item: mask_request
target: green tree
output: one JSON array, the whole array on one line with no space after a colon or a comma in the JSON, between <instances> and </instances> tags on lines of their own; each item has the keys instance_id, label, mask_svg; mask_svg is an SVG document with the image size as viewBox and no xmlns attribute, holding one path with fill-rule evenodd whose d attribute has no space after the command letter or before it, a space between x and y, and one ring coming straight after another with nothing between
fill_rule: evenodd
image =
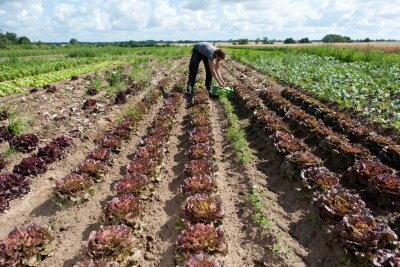
<instances>
[{"instance_id":1,"label":"green tree","mask_svg":"<svg viewBox=\"0 0 400 267\"><path fill-rule=\"evenodd\" d=\"M242 39L238 39L238 44L241 45L245 45L249 43L249 40L246 38Z\"/></svg>"},{"instance_id":2,"label":"green tree","mask_svg":"<svg viewBox=\"0 0 400 267\"><path fill-rule=\"evenodd\" d=\"M312 42L308 39L310 38L305 37L307 38L303 38L299 40L299 43L310 43Z\"/></svg>"},{"instance_id":3,"label":"green tree","mask_svg":"<svg viewBox=\"0 0 400 267\"><path fill-rule=\"evenodd\" d=\"M325 43L336 43L351 42L351 38L346 36L342 36L337 34L328 34L322 38L322 41Z\"/></svg>"},{"instance_id":4,"label":"green tree","mask_svg":"<svg viewBox=\"0 0 400 267\"><path fill-rule=\"evenodd\" d=\"M288 38L284 40L284 44L294 44L297 42L292 38Z\"/></svg>"},{"instance_id":5,"label":"green tree","mask_svg":"<svg viewBox=\"0 0 400 267\"><path fill-rule=\"evenodd\" d=\"M18 38L18 43L21 44L30 44L31 42L29 38L25 36L22 36Z\"/></svg>"},{"instance_id":6,"label":"green tree","mask_svg":"<svg viewBox=\"0 0 400 267\"><path fill-rule=\"evenodd\" d=\"M256 45L257 44L259 43L261 39L259 38L258 37L255 41Z\"/></svg>"},{"instance_id":7,"label":"green tree","mask_svg":"<svg viewBox=\"0 0 400 267\"><path fill-rule=\"evenodd\" d=\"M4 34L5 37L10 43L15 44L16 44L18 40L17 39L17 35L15 33L7 32L6 32L5 36Z\"/></svg>"},{"instance_id":8,"label":"green tree","mask_svg":"<svg viewBox=\"0 0 400 267\"><path fill-rule=\"evenodd\" d=\"M69 43L72 45L78 45L79 43L77 39L76 38L72 38Z\"/></svg>"},{"instance_id":9,"label":"green tree","mask_svg":"<svg viewBox=\"0 0 400 267\"><path fill-rule=\"evenodd\" d=\"M262 43L265 44L270 44L269 39L268 41L268 37L263 37L263 39Z\"/></svg>"}]
</instances>

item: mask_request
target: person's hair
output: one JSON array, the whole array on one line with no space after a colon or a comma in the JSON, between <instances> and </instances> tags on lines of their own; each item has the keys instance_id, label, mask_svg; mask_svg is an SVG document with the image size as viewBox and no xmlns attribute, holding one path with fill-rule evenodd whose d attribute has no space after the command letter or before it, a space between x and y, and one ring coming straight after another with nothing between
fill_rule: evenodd
<instances>
[{"instance_id":1,"label":"person's hair","mask_svg":"<svg viewBox=\"0 0 400 267\"><path fill-rule=\"evenodd\" d=\"M217 56L223 59L225 59L225 52L221 49L217 49L216 51L215 49L214 56L214 57L218 57Z\"/></svg>"}]
</instances>

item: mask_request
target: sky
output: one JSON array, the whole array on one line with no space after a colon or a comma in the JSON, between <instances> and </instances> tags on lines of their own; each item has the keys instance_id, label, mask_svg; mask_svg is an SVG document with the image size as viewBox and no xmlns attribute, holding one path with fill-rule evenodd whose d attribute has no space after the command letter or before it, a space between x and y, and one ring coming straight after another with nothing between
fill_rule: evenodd
<instances>
[{"instance_id":1,"label":"sky","mask_svg":"<svg viewBox=\"0 0 400 267\"><path fill-rule=\"evenodd\" d=\"M243 38L253 39L266 37L270 39L301 38L320 39L327 34L331 33L349 36L353 39L400 39L400 0L253 0L80 0L0 0L0 32L15 32L19 36L25 35L33 41L58 42L69 41L72 37L82 41L172 40L223 40Z\"/></svg>"}]
</instances>

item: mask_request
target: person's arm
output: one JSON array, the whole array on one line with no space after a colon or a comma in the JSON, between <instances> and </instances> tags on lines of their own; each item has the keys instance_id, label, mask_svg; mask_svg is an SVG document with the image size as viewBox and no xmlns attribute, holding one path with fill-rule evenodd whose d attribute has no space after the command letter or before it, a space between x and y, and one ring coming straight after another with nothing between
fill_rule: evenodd
<instances>
[{"instance_id":1,"label":"person's arm","mask_svg":"<svg viewBox=\"0 0 400 267\"><path fill-rule=\"evenodd\" d=\"M217 60L215 66L216 75L219 77L220 81L222 81L223 85L225 86L226 84L222 77L221 72L219 70L220 64L220 60Z\"/></svg>"},{"instance_id":2,"label":"person's arm","mask_svg":"<svg viewBox=\"0 0 400 267\"><path fill-rule=\"evenodd\" d=\"M220 77L218 75L214 65L213 60L208 60L209 67L213 78L215 79L220 87L223 87L224 85L224 81L220 79Z\"/></svg>"}]
</instances>

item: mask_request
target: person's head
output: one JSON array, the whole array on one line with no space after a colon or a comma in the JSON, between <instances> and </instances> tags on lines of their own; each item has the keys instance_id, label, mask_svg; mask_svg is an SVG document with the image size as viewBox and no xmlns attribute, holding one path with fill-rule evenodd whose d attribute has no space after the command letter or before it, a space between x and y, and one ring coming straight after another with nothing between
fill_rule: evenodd
<instances>
[{"instance_id":1,"label":"person's head","mask_svg":"<svg viewBox=\"0 0 400 267\"><path fill-rule=\"evenodd\" d=\"M214 58L218 59L216 60L221 60L225 59L225 53L222 49L219 49L215 50L214 54Z\"/></svg>"}]
</instances>

